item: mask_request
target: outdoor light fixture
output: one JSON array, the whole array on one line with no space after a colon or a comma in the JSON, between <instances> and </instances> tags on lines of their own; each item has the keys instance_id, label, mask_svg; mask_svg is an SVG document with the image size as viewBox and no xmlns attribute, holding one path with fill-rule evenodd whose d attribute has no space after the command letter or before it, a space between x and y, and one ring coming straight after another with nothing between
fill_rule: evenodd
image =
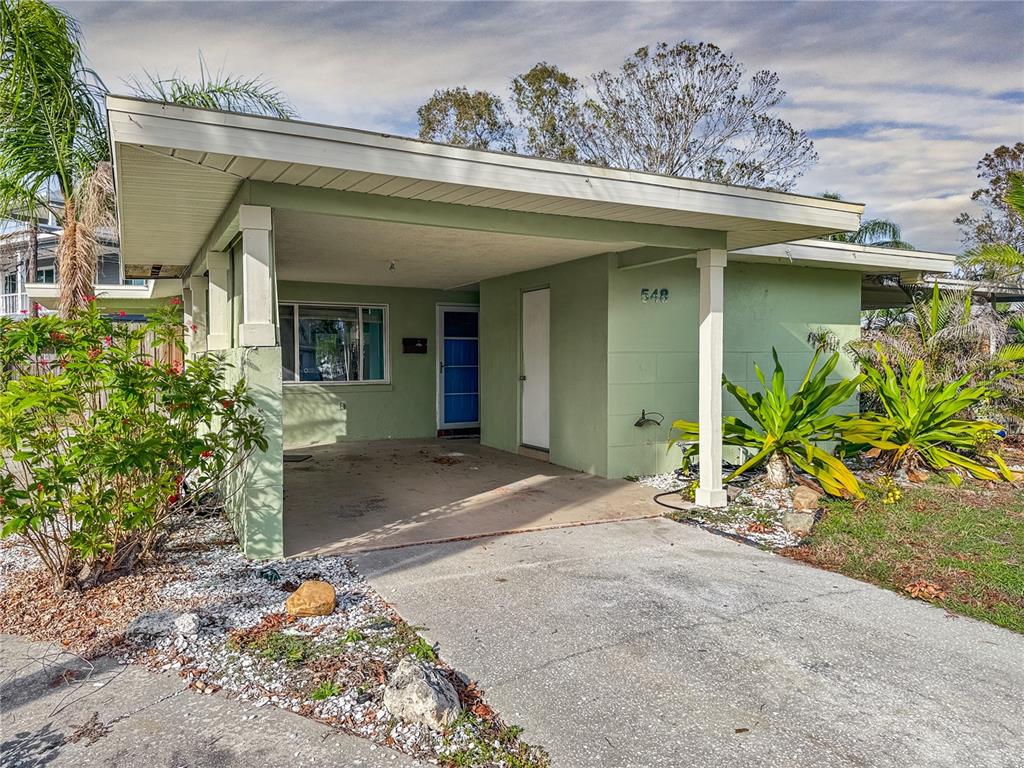
<instances>
[{"instance_id":1,"label":"outdoor light fixture","mask_svg":"<svg viewBox=\"0 0 1024 768\"><path fill-rule=\"evenodd\" d=\"M650 412L642 409L640 418L635 421L634 426L639 428L650 425L660 426L664 418L663 414L654 411ZM653 414L659 418L652 418L648 416L648 413Z\"/></svg>"}]
</instances>

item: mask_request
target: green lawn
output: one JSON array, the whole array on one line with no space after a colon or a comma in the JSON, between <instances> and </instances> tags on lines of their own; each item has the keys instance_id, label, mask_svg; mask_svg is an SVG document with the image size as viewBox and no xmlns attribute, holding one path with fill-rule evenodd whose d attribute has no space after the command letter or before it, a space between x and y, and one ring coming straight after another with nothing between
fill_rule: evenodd
<instances>
[{"instance_id":1,"label":"green lawn","mask_svg":"<svg viewBox=\"0 0 1024 768\"><path fill-rule=\"evenodd\" d=\"M831 502L807 545L786 551L786 555L906 594L911 590L954 613L975 617L1024 634L1024 491L1007 484L978 484L956 488L938 483L905 491L898 502L884 505L879 494L871 492L864 503Z\"/></svg>"}]
</instances>

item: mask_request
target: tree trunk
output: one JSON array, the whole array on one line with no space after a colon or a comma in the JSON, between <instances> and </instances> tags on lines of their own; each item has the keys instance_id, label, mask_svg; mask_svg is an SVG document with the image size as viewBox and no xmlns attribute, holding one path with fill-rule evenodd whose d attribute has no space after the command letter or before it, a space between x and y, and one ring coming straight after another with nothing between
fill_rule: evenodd
<instances>
[{"instance_id":1,"label":"tree trunk","mask_svg":"<svg viewBox=\"0 0 1024 768\"><path fill-rule=\"evenodd\" d=\"M789 468L784 458L780 453L776 452L771 455L766 465L766 481L768 486L772 488L786 488L789 484Z\"/></svg>"},{"instance_id":2,"label":"tree trunk","mask_svg":"<svg viewBox=\"0 0 1024 768\"><path fill-rule=\"evenodd\" d=\"M33 211L30 221L29 236L29 251L27 260L25 282L36 282L38 267L38 222ZM32 317L38 317L37 303L32 301L29 308Z\"/></svg>"},{"instance_id":3,"label":"tree trunk","mask_svg":"<svg viewBox=\"0 0 1024 768\"><path fill-rule=\"evenodd\" d=\"M96 268L96 244L88 224L80 220L73 196L65 198L62 225L62 232L58 245L59 292L60 314L65 318L73 316L87 303L87 298L93 294Z\"/></svg>"}]
</instances>

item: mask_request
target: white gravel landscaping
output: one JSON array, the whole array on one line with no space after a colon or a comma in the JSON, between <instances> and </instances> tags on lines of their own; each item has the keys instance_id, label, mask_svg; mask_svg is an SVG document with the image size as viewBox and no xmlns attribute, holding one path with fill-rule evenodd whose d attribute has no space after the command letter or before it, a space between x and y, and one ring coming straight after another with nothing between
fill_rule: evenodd
<instances>
[{"instance_id":1,"label":"white gravel landscaping","mask_svg":"<svg viewBox=\"0 0 1024 768\"><path fill-rule=\"evenodd\" d=\"M379 596L344 557L320 557L269 562L248 561L236 550L230 525L220 517L194 521L174 534L160 561L166 572L148 589L147 612L137 616L124 630L124 640L109 651L116 659L178 674L200 694L221 691L257 707L274 706L312 717L433 764L545 766L544 752L519 741L512 730L507 732L473 686L446 667L433 649ZM387 681L400 660L412 654L433 666L465 692L467 711L447 733L397 719L382 703ZM285 600L304 580L325 581L334 587L337 605L331 615L296 618L285 614ZM6 541L0 547L0 587L10 584L9 577L39 565L34 555ZM479 750L482 743L492 744L497 736L503 739L500 750ZM505 761L512 753L530 758L530 763Z\"/></svg>"},{"instance_id":2,"label":"white gravel landscaping","mask_svg":"<svg viewBox=\"0 0 1024 768\"><path fill-rule=\"evenodd\" d=\"M706 510L684 500L683 496L671 496L663 498L663 502L688 509L669 515L675 519L685 518L708 530L738 537L760 546L776 549L798 546L802 540L785 529L782 524L783 514L793 508L790 489L775 489L767 487L758 478L742 486L737 485L730 489L730 502L727 510ZM690 487L696 477L678 470L668 473L638 476L635 481L660 493L681 492Z\"/></svg>"}]
</instances>

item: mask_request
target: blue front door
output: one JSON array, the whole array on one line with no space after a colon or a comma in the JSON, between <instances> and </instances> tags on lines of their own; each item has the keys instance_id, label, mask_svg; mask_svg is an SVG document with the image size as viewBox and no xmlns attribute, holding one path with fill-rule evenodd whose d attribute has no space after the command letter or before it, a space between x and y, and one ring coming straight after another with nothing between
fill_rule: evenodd
<instances>
[{"instance_id":1,"label":"blue front door","mask_svg":"<svg viewBox=\"0 0 1024 768\"><path fill-rule=\"evenodd\" d=\"M479 426L479 307L439 307L439 391L439 429L464 428Z\"/></svg>"}]
</instances>

